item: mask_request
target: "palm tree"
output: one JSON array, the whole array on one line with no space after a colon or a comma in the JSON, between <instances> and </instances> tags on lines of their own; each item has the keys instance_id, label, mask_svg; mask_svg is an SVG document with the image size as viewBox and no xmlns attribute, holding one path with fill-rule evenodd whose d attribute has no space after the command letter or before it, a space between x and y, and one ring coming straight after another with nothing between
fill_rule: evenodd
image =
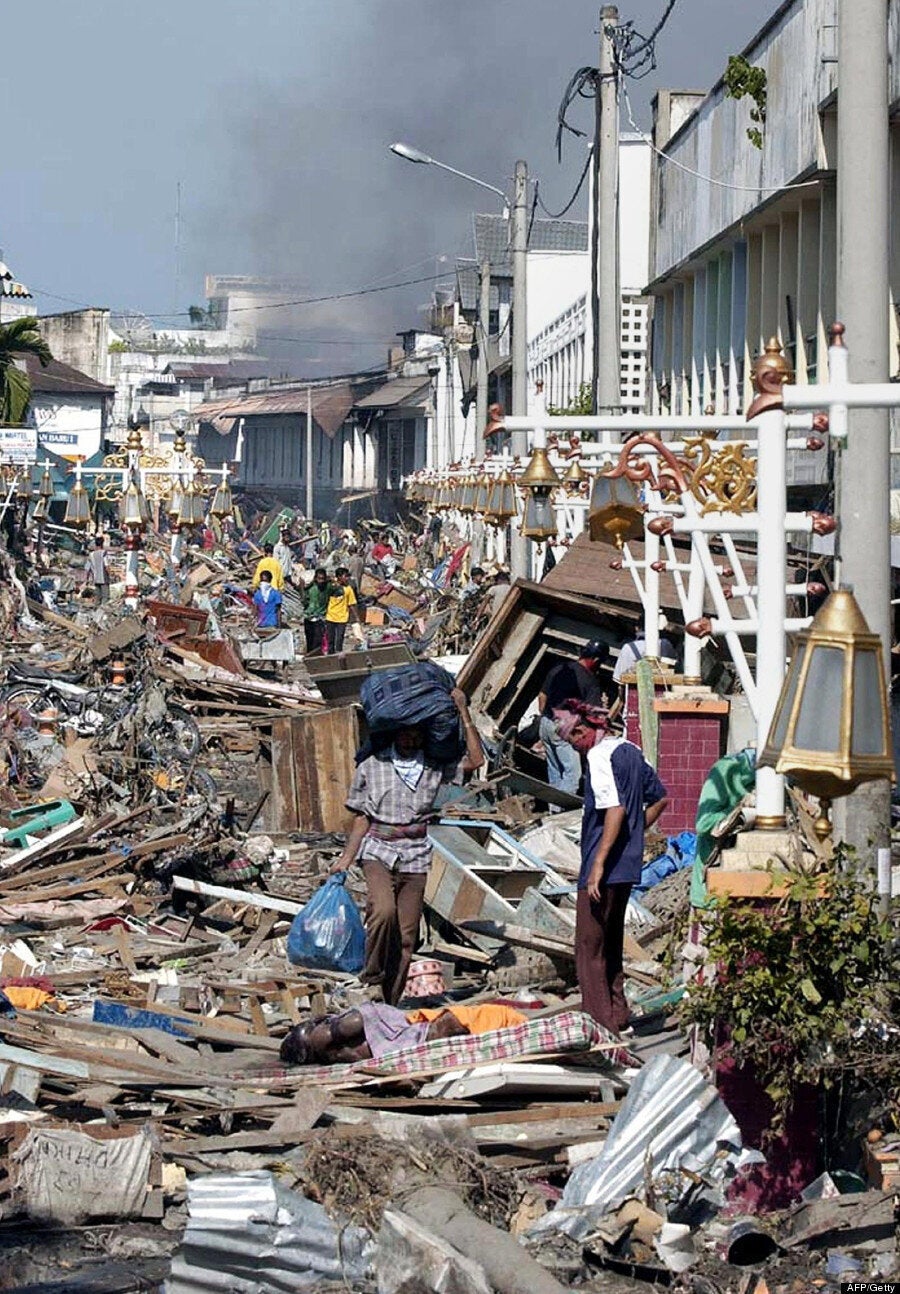
<instances>
[{"instance_id":1,"label":"palm tree","mask_svg":"<svg viewBox=\"0 0 900 1294\"><path fill-rule=\"evenodd\" d=\"M31 384L27 374L15 364L17 356L34 355L44 368L53 359L49 346L38 330L38 320L34 317L24 317L0 326L0 424L18 425L24 422L31 396Z\"/></svg>"}]
</instances>

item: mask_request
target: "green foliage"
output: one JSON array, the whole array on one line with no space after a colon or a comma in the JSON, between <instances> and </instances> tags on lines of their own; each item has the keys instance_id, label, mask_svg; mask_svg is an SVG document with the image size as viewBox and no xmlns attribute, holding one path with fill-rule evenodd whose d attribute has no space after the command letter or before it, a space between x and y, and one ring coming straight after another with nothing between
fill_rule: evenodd
<instances>
[{"instance_id":1,"label":"green foliage","mask_svg":"<svg viewBox=\"0 0 900 1294\"><path fill-rule=\"evenodd\" d=\"M127 343L123 340L117 339L108 344L108 353L112 354L127 353L129 348Z\"/></svg>"},{"instance_id":2,"label":"green foliage","mask_svg":"<svg viewBox=\"0 0 900 1294\"><path fill-rule=\"evenodd\" d=\"M761 149L763 145L763 132L761 128L765 126L767 105L767 72L760 66L752 65L742 56L733 54L729 59L724 78L726 94L737 101L749 95L755 105L750 111L750 119L755 124L747 129L747 137L755 148Z\"/></svg>"},{"instance_id":3,"label":"green foliage","mask_svg":"<svg viewBox=\"0 0 900 1294\"><path fill-rule=\"evenodd\" d=\"M592 392L590 383L584 382L580 384L578 393L565 407L547 406L547 413L552 416L586 416L592 414Z\"/></svg>"},{"instance_id":4,"label":"green foliage","mask_svg":"<svg viewBox=\"0 0 900 1294\"><path fill-rule=\"evenodd\" d=\"M51 361L52 355L48 345L38 330L38 321L34 316L14 320L5 325L0 325L0 423L18 425L24 422L31 396L31 384L26 373L16 365L16 359L25 355L34 355L44 368Z\"/></svg>"},{"instance_id":5,"label":"green foliage","mask_svg":"<svg viewBox=\"0 0 900 1294\"><path fill-rule=\"evenodd\" d=\"M895 935L890 921L881 915L872 881L847 867L847 854L839 849L831 869L817 876L796 874L784 899L761 902L731 899L702 914L708 961L699 979L692 982L680 1008L683 1023L697 1025L711 1048L722 1042L738 1064L752 1066L776 1107L773 1132L781 1128L795 1092L801 1084L832 1084L846 1069L893 1088L900 1088L900 1032L897 1028L900 987Z\"/></svg>"}]
</instances>

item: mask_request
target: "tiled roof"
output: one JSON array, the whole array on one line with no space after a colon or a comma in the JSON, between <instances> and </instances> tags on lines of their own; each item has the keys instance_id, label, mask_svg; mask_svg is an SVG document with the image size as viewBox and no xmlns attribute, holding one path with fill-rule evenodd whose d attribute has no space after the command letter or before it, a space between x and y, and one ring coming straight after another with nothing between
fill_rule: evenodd
<instances>
[{"instance_id":1,"label":"tiled roof","mask_svg":"<svg viewBox=\"0 0 900 1294\"><path fill-rule=\"evenodd\" d=\"M457 260L457 279L461 309L466 312L474 312L478 310L480 290L480 270L477 264L469 261ZM492 280L490 291L490 310L498 309L500 302L499 284Z\"/></svg>"},{"instance_id":2,"label":"tiled roof","mask_svg":"<svg viewBox=\"0 0 900 1294\"><path fill-rule=\"evenodd\" d=\"M640 606L640 601L630 572L625 569L615 570L609 566L616 556L615 550L606 544L591 541L587 533L582 533L541 583L545 587L587 598ZM680 620L680 605L673 576L665 571L660 573L660 605L664 611L677 613ZM642 542L630 542L629 547L632 557L637 561L643 561L644 550ZM748 579L755 579L755 564L751 558L744 560L744 571ZM706 611L712 611L712 603L707 601Z\"/></svg>"},{"instance_id":3,"label":"tiled roof","mask_svg":"<svg viewBox=\"0 0 900 1294\"><path fill-rule=\"evenodd\" d=\"M562 220L536 219L531 224L528 242L528 250L534 252L587 252L589 248L588 222ZM476 262L490 261L494 274L511 274L511 264L509 242L509 222L504 216L490 214L475 214L474 219Z\"/></svg>"}]
</instances>

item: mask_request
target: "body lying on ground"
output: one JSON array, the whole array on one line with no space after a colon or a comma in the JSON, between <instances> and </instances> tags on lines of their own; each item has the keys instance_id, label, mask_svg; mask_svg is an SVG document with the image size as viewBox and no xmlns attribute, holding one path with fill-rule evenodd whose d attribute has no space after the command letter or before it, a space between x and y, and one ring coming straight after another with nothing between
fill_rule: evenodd
<instances>
[{"instance_id":1,"label":"body lying on ground","mask_svg":"<svg viewBox=\"0 0 900 1294\"><path fill-rule=\"evenodd\" d=\"M460 1005L404 1011L386 1004L370 1002L339 1014L313 1018L297 1025L285 1036L280 1049L280 1058L287 1063L325 1065L379 1058L390 1052L414 1048L434 1039L486 1033L524 1023L527 1017L523 1013L502 1004Z\"/></svg>"}]
</instances>

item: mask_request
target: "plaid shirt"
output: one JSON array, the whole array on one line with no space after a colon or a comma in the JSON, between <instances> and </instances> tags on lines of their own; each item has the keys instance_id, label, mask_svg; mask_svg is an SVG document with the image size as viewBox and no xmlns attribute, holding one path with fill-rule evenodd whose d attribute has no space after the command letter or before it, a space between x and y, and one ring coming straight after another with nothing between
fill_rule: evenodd
<instances>
[{"instance_id":1,"label":"plaid shirt","mask_svg":"<svg viewBox=\"0 0 900 1294\"><path fill-rule=\"evenodd\" d=\"M457 774L458 764L447 765L425 760L422 775L414 791L403 781L394 768L389 750L368 757L357 767L346 803L347 808L356 813L363 814L373 823L388 826L402 826L427 825L435 819L434 804L441 787L453 781ZM382 840L370 834L364 838L358 856L358 860L377 860L392 870L419 874L427 872L430 866L432 847L427 835L415 839Z\"/></svg>"}]
</instances>

